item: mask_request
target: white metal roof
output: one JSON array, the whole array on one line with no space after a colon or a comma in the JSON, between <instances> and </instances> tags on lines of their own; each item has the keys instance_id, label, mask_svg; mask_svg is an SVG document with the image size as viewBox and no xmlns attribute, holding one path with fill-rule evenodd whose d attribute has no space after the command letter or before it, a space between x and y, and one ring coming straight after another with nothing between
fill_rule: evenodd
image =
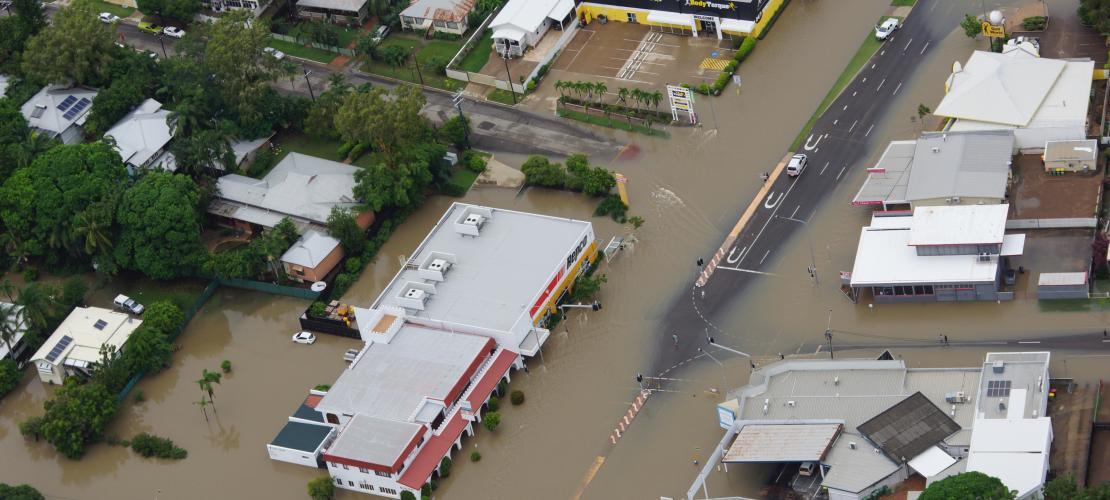
<instances>
[{"instance_id":1,"label":"white metal roof","mask_svg":"<svg viewBox=\"0 0 1110 500\"><path fill-rule=\"evenodd\" d=\"M68 360L89 363L100 361L99 349L103 345L108 345L116 350L125 343L142 321L125 313L94 307L76 307L66 318L32 357L33 361L46 360L48 354L67 336L72 339L51 363L59 365ZM103 327L97 328L98 321L104 321Z\"/></svg>"},{"instance_id":2,"label":"white metal roof","mask_svg":"<svg viewBox=\"0 0 1110 500\"><path fill-rule=\"evenodd\" d=\"M505 28L511 28L507 31L520 34L536 32L547 17L557 20L562 20L574 7L573 0L509 0L488 27L494 31L493 38L506 38L497 34ZM518 40L521 38L512 38Z\"/></svg>"},{"instance_id":3,"label":"white metal roof","mask_svg":"<svg viewBox=\"0 0 1110 500\"><path fill-rule=\"evenodd\" d=\"M678 26L688 27L693 26L694 22L692 15L665 11L651 10L646 18L650 22Z\"/></svg>"},{"instance_id":4,"label":"white metal roof","mask_svg":"<svg viewBox=\"0 0 1110 500\"><path fill-rule=\"evenodd\" d=\"M931 283L966 283L989 282L995 280L998 263L996 258L981 262L976 255L954 255L918 256L915 248L909 244L911 231L904 229L875 229L865 226L861 232L851 278L851 286L868 286Z\"/></svg>"},{"instance_id":5,"label":"white metal roof","mask_svg":"<svg viewBox=\"0 0 1110 500\"><path fill-rule=\"evenodd\" d=\"M1066 286L1083 285L1087 284L1087 272L1061 272L1059 273L1040 273L1038 280L1038 286Z\"/></svg>"},{"instance_id":6,"label":"white metal roof","mask_svg":"<svg viewBox=\"0 0 1110 500\"><path fill-rule=\"evenodd\" d=\"M743 34L751 33L755 25L755 21L746 20L742 20L731 18L721 18L720 30Z\"/></svg>"},{"instance_id":7,"label":"white metal roof","mask_svg":"<svg viewBox=\"0 0 1110 500\"><path fill-rule=\"evenodd\" d=\"M326 451L330 455L386 466L392 466L416 436L424 430L423 425L415 423L382 419L357 413L339 432L337 437Z\"/></svg>"},{"instance_id":8,"label":"white metal roof","mask_svg":"<svg viewBox=\"0 0 1110 500\"><path fill-rule=\"evenodd\" d=\"M907 462L909 466L923 476L928 478L940 473L955 463L958 460L937 446L933 446Z\"/></svg>"},{"instance_id":9,"label":"white metal roof","mask_svg":"<svg viewBox=\"0 0 1110 500\"><path fill-rule=\"evenodd\" d=\"M980 244L1002 244L1009 204L995 204L993 205L963 205L918 207L914 209L908 245L957 245Z\"/></svg>"},{"instance_id":10,"label":"white metal roof","mask_svg":"<svg viewBox=\"0 0 1110 500\"><path fill-rule=\"evenodd\" d=\"M282 255L281 260L287 263L315 269L333 250L340 245L339 241L333 237L315 230L308 230Z\"/></svg>"},{"instance_id":11,"label":"white metal roof","mask_svg":"<svg viewBox=\"0 0 1110 500\"><path fill-rule=\"evenodd\" d=\"M438 21L457 22L466 22L468 13L475 7L475 0L414 0L411 5L402 11L400 15L422 19L430 19Z\"/></svg>"},{"instance_id":12,"label":"white metal roof","mask_svg":"<svg viewBox=\"0 0 1110 500\"><path fill-rule=\"evenodd\" d=\"M1098 145L1096 139L1085 139L1081 140L1053 141L1046 141L1044 157L1044 162L1057 161L1093 161L1097 159Z\"/></svg>"},{"instance_id":13,"label":"white metal roof","mask_svg":"<svg viewBox=\"0 0 1110 500\"><path fill-rule=\"evenodd\" d=\"M859 492L897 472L899 467L861 435L844 433L834 444L830 452L822 464L829 467L821 484L828 488L853 493Z\"/></svg>"},{"instance_id":14,"label":"white metal roof","mask_svg":"<svg viewBox=\"0 0 1110 500\"><path fill-rule=\"evenodd\" d=\"M853 205L867 205L887 203L902 203L907 201L906 194L908 184L917 141L913 140L906 141L894 141L889 144L861 187L859 191L853 200Z\"/></svg>"},{"instance_id":15,"label":"white metal roof","mask_svg":"<svg viewBox=\"0 0 1110 500\"><path fill-rule=\"evenodd\" d=\"M771 463L820 461L826 454L834 439L839 435L842 424L751 424L742 428L725 454L723 461L731 463L755 463L760 462Z\"/></svg>"},{"instance_id":16,"label":"white metal roof","mask_svg":"<svg viewBox=\"0 0 1110 500\"><path fill-rule=\"evenodd\" d=\"M1022 255L1024 252L1024 246L1026 238L1026 234L1004 234L1000 254L1001 256L1011 256Z\"/></svg>"},{"instance_id":17,"label":"white metal roof","mask_svg":"<svg viewBox=\"0 0 1110 500\"><path fill-rule=\"evenodd\" d=\"M1008 489L1018 491L1018 499L1037 489L1045 482L1053 432L1050 418L1042 417L1034 419L999 419L977 420L972 433L971 445L967 460L967 471L975 471L999 478Z\"/></svg>"},{"instance_id":18,"label":"white metal roof","mask_svg":"<svg viewBox=\"0 0 1110 500\"><path fill-rule=\"evenodd\" d=\"M910 201L954 197L982 197L1003 199L1010 169L1011 156L1015 140L1012 132L1007 130L993 130L973 132L924 133L916 142L905 198Z\"/></svg>"},{"instance_id":19,"label":"white metal roof","mask_svg":"<svg viewBox=\"0 0 1110 500\"><path fill-rule=\"evenodd\" d=\"M124 162L137 167L143 166L162 150L172 140L172 135L168 121L170 111L162 109L161 103L153 99L147 99L114 125L105 133L105 137L110 137L114 139L116 148Z\"/></svg>"},{"instance_id":20,"label":"white metal roof","mask_svg":"<svg viewBox=\"0 0 1110 500\"><path fill-rule=\"evenodd\" d=\"M21 112L27 120L30 127L59 134L63 132L73 125L82 125L92 108L91 101L97 94L98 90L85 87L67 87L56 85L47 85L21 106ZM77 103L82 99L86 99L90 101L80 112L66 119L66 114L72 106L65 106L65 111L58 108L68 97L73 97ZM41 108L41 113L36 112L36 107Z\"/></svg>"},{"instance_id":21,"label":"white metal roof","mask_svg":"<svg viewBox=\"0 0 1110 500\"><path fill-rule=\"evenodd\" d=\"M311 7L338 10L350 12L358 12L366 4L368 0L297 0L296 6L301 7Z\"/></svg>"}]
</instances>

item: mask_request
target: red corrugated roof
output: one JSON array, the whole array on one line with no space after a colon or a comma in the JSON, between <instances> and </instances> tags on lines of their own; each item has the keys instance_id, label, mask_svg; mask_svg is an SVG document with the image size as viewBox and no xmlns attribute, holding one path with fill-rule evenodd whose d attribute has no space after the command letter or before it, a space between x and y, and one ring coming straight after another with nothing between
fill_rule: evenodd
<instances>
[{"instance_id":1,"label":"red corrugated roof","mask_svg":"<svg viewBox=\"0 0 1110 500\"><path fill-rule=\"evenodd\" d=\"M306 406L315 409L317 405L321 400L324 396L316 395L310 395L305 399L304 404Z\"/></svg>"},{"instance_id":2,"label":"red corrugated roof","mask_svg":"<svg viewBox=\"0 0 1110 500\"><path fill-rule=\"evenodd\" d=\"M476 383L467 400L469 401L471 409L477 411L486 401L502 377L507 371L517 357L517 353L507 350L501 350L483 377Z\"/></svg>"},{"instance_id":3,"label":"red corrugated roof","mask_svg":"<svg viewBox=\"0 0 1110 500\"><path fill-rule=\"evenodd\" d=\"M463 419L460 412L456 412L455 416L449 421L441 434L433 437L423 446L414 460L405 470L398 482L403 485L417 490L424 484L459 437L466 426L467 421Z\"/></svg>"}]
</instances>

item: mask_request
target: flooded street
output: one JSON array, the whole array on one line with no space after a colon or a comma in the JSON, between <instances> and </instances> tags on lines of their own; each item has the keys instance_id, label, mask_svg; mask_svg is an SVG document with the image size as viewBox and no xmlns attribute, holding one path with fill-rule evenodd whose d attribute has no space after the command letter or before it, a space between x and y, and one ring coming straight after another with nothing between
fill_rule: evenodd
<instances>
[{"instance_id":1,"label":"flooded street","mask_svg":"<svg viewBox=\"0 0 1110 500\"><path fill-rule=\"evenodd\" d=\"M609 278L599 295L602 312L574 312L553 331L540 356L528 362L529 372L513 372L511 387L527 394L524 406L503 406L501 427L464 441L449 478L441 481L436 499L528 498L541 499L680 497L721 436L714 409L722 386L734 388L747 382L749 360L713 352L723 366L703 356L676 372L666 391L654 394L616 447L608 438L637 393L636 372L646 370L663 337L660 330L668 310L688 294L697 258L713 252L760 187L759 174L777 163L876 21L889 7L889 0L854 0L849 4L824 0L794 0L741 69L743 88L729 87L721 98L698 100L701 128L672 128L669 141L599 129L600 133L630 144L618 158L590 158L629 177L631 213L645 217L636 245L599 270ZM225 288L216 294L177 340L181 347L168 371L146 378L136 387L147 396L144 403L125 402L109 433L125 438L146 430L170 438L190 452L180 463L143 459L124 448L97 443L80 462L60 458L45 444L27 443L18 432L18 421L39 413L48 390L29 372L22 386L0 402L0 482L33 484L50 498L94 499L305 498L305 482L326 472L269 460L264 449L313 385L332 382L344 367L341 354L359 342L324 334L310 347L289 341L307 301ZM813 354L830 318L835 344L889 345L912 366L976 366L988 348L897 348L904 341L932 342L945 333L954 341L1036 337L1101 330L1110 322L1110 312L1044 312L1035 300L1023 298L1006 303L915 304L868 307L867 300L852 305L839 291L838 271L850 270L860 229L869 219L869 211L849 204L866 175L858 164L810 217L808 225L784 243L773 259L773 275L756 280L713 317L720 343L752 354L760 366L784 353ZM955 30L931 46L929 56L876 127L864 157L874 162L889 140L911 138L923 128L914 118L919 103L936 106L950 65L986 43L969 39ZM368 307L455 198L435 196L398 228L342 301ZM592 214L597 202L569 192L475 187L464 202L592 221L599 240L626 234L630 229ZM710 493L756 496L772 467L736 467L710 476ZM1053 357L1053 374L1088 382L1105 373L1104 358L1064 352ZM216 389L217 416L208 424L195 402L201 395L194 380L226 359L235 367ZM810 262L810 240L821 284L815 287L805 271ZM519 167L525 156L498 153L500 161ZM874 356L876 349L845 351L844 356ZM473 464L465 456L480 449L483 460ZM342 491L342 499L369 497ZM690 324L699 333L706 325Z\"/></svg>"}]
</instances>

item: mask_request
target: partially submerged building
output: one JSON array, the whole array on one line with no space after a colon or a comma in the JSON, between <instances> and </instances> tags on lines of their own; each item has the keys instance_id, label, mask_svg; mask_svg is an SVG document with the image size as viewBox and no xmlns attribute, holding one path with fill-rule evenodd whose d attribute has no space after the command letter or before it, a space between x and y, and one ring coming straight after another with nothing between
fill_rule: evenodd
<instances>
[{"instance_id":1,"label":"partially submerged building","mask_svg":"<svg viewBox=\"0 0 1110 500\"><path fill-rule=\"evenodd\" d=\"M31 358L37 369L40 380L47 383L60 384L70 375L90 376L93 365L101 360L100 347L105 346L114 354L118 354L137 327L143 322L125 313L94 307L76 307L64 320Z\"/></svg>"},{"instance_id":2,"label":"partially submerged building","mask_svg":"<svg viewBox=\"0 0 1110 500\"><path fill-rule=\"evenodd\" d=\"M1005 257L1020 255L1024 252L1025 234L1005 234L1008 204L917 207L912 213L877 213L873 215L871 225L862 229L852 272L843 274L855 298L863 290L871 292L876 303L927 301L1010 300L1014 293L1002 291L1002 274L1007 268Z\"/></svg>"},{"instance_id":3,"label":"partially submerged building","mask_svg":"<svg viewBox=\"0 0 1110 500\"><path fill-rule=\"evenodd\" d=\"M783 6L782 0L714 1L687 0L599 0L580 3L578 9L579 16L589 22L603 16L609 21L645 24L669 33L720 38L728 38L744 36L758 36L767 24L775 11Z\"/></svg>"},{"instance_id":4,"label":"partially submerged building","mask_svg":"<svg viewBox=\"0 0 1110 500\"><path fill-rule=\"evenodd\" d=\"M718 421L727 432L688 493L689 498L705 487L706 476L720 463L727 464L816 462L816 473L831 500L866 499L884 487L892 488L915 472L930 482L967 471L978 471L998 478L1022 500L1036 495L1045 480L1052 437L1050 419L1044 416L1047 408L1049 352L1025 353L989 353L980 368L908 369L902 360L788 360L767 365L754 372L750 382L717 407Z\"/></svg>"},{"instance_id":5,"label":"partially submerged building","mask_svg":"<svg viewBox=\"0 0 1110 500\"><path fill-rule=\"evenodd\" d=\"M1094 139L1084 139L1080 140L1049 141L1045 144L1044 153L1042 157L1046 172L1060 174L1066 172L1074 172L1091 173L1097 171L1098 147L1098 141Z\"/></svg>"},{"instance_id":6,"label":"partially submerged building","mask_svg":"<svg viewBox=\"0 0 1110 500\"><path fill-rule=\"evenodd\" d=\"M1091 90L1094 62L1090 60L1069 60L1040 58L1022 50L1015 50L1002 54L975 50L965 64L956 63L945 84L946 94L932 114L949 119L946 130L952 132L982 130L1013 130L1015 137L1015 151L1037 152L1044 149L1047 141L1087 139L1087 113Z\"/></svg>"},{"instance_id":7,"label":"partially submerged building","mask_svg":"<svg viewBox=\"0 0 1110 500\"><path fill-rule=\"evenodd\" d=\"M489 25L495 50L503 57L519 57L528 49L536 45L552 26L559 30L572 23L575 4L573 0L509 0L502 8Z\"/></svg>"}]
</instances>

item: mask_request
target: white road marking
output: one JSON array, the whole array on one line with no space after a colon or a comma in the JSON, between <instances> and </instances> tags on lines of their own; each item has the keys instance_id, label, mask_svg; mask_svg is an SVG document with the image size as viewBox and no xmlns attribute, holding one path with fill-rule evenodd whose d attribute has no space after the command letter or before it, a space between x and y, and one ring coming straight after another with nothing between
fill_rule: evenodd
<instances>
[{"instance_id":1,"label":"white road marking","mask_svg":"<svg viewBox=\"0 0 1110 500\"><path fill-rule=\"evenodd\" d=\"M823 167L819 173L819 175L823 175L823 172L824 174L826 168L829 166L830 162L827 162Z\"/></svg>"},{"instance_id":2,"label":"white road marking","mask_svg":"<svg viewBox=\"0 0 1110 500\"><path fill-rule=\"evenodd\" d=\"M733 267L722 266L718 266L717 269L724 269L733 271L750 273L755 274L770 276L777 276L773 273L765 272Z\"/></svg>"},{"instance_id":3,"label":"white road marking","mask_svg":"<svg viewBox=\"0 0 1110 500\"><path fill-rule=\"evenodd\" d=\"M866 133L865 132L865 137L868 137L872 130L873 130L874 124L872 124L868 129Z\"/></svg>"},{"instance_id":4,"label":"white road marking","mask_svg":"<svg viewBox=\"0 0 1110 500\"><path fill-rule=\"evenodd\" d=\"M848 109L848 105L844 105L843 109L841 110L844 111Z\"/></svg>"},{"instance_id":5,"label":"white road marking","mask_svg":"<svg viewBox=\"0 0 1110 500\"><path fill-rule=\"evenodd\" d=\"M876 91L879 91L885 83L885 77L880 83L876 89Z\"/></svg>"},{"instance_id":6,"label":"white road marking","mask_svg":"<svg viewBox=\"0 0 1110 500\"><path fill-rule=\"evenodd\" d=\"M806 151L811 151L816 148L819 143L825 136L818 136L816 142L811 142L814 138L812 134L807 139L805 145L803 146Z\"/></svg>"},{"instance_id":7,"label":"white road marking","mask_svg":"<svg viewBox=\"0 0 1110 500\"><path fill-rule=\"evenodd\" d=\"M876 64L873 63L870 68L870 69L874 69L876 65Z\"/></svg>"},{"instance_id":8,"label":"white road marking","mask_svg":"<svg viewBox=\"0 0 1110 500\"><path fill-rule=\"evenodd\" d=\"M863 77L862 81L860 82L862 83L866 83L867 79L867 77Z\"/></svg>"},{"instance_id":9,"label":"white road marking","mask_svg":"<svg viewBox=\"0 0 1110 500\"><path fill-rule=\"evenodd\" d=\"M1039 344L1042 342L1040 341L1019 341L1018 344Z\"/></svg>"},{"instance_id":10,"label":"white road marking","mask_svg":"<svg viewBox=\"0 0 1110 500\"><path fill-rule=\"evenodd\" d=\"M904 49L902 50L904 51L908 50L908 47L912 44L913 38L911 38Z\"/></svg>"},{"instance_id":11,"label":"white road marking","mask_svg":"<svg viewBox=\"0 0 1110 500\"><path fill-rule=\"evenodd\" d=\"M765 208L769 209L773 208L780 203L785 196L785 194L780 195L777 201L772 201L774 197L774 193L772 190L767 196L767 198L764 204Z\"/></svg>"},{"instance_id":12,"label":"white road marking","mask_svg":"<svg viewBox=\"0 0 1110 500\"><path fill-rule=\"evenodd\" d=\"M858 120L855 120L851 126L848 132L851 133L854 129L854 127L858 124Z\"/></svg>"},{"instance_id":13,"label":"white road marking","mask_svg":"<svg viewBox=\"0 0 1110 500\"><path fill-rule=\"evenodd\" d=\"M794 210L791 215L790 218L795 218L796 215L800 208L800 205L798 205Z\"/></svg>"},{"instance_id":14,"label":"white road marking","mask_svg":"<svg viewBox=\"0 0 1110 500\"><path fill-rule=\"evenodd\" d=\"M846 169L846 167L845 165L837 175L835 180L838 181L844 173Z\"/></svg>"},{"instance_id":15,"label":"white road marking","mask_svg":"<svg viewBox=\"0 0 1110 500\"><path fill-rule=\"evenodd\" d=\"M880 57L884 55L885 55L885 49L880 52Z\"/></svg>"},{"instance_id":16,"label":"white road marking","mask_svg":"<svg viewBox=\"0 0 1110 500\"><path fill-rule=\"evenodd\" d=\"M760 264L762 265L769 254L770 252L770 250L766 250L765 254L761 259L759 263Z\"/></svg>"},{"instance_id":17,"label":"white road marking","mask_svg":"<svg viewBox=\"0 0 1110 500\"><path fill-rule=\"evenodd\" d=\"M899 91L901 86L902 86L902 82L899 82L898 86L897 86L892 95L897 95L898 91Z\"/></svg>"},{"instance_id":18,"label":"white road marking","mask_svg":"<svg viewBox=\"0 0 1110 500\"><path fill-rule=\"evenodd\" d=\"M856 96L858 92L857 91L853 91L853 92L852 96L854 97Z\"/></svg>"},{"instance_id":19,"label":"white road marking","mask_svg":"<svg viewBox=\"0 0 1110 500\"><path fill-rule=\"evenodd\" d=\"M747 246L740 250L739 256L733 259L734 252L736 251L736 247L732 247L729 252L729 253L726 257L726 261L729 263L736 263L740 261L744 253L747 249Z\"/></svg>"},{"instance_id":20,"label":"white road marking","mask_svg":"<svg viewBox=\"0 0 1110 500\"><path fill-rule=\"evenodd\" d=\"M928 47L931 42L932 41L927 41L927 42L919 54L923 54Z\"/></svg>"},{"instance_id":21,"label":"white road marking","mask_svg":"<svg viewBox=\"0 0 1110 500\"><path fill-rule=\"evenodd\" d=\"M779 208L781 208L781 204L777 204L776 208L772 212L750 244L753 245L756 243L763 233L770 222L776 215ZM789 195L796 183L790 183L786 191L780 199L785 199ZM741 261L746 257L746 253L741 259Z\"/></svg>"},{"instance_id":22,"label":"white road marking","mask_svg":"<svg viewBox=\"0 0 1110 500\"><path fill-rule=\"evenodd\" d=\"M836 125L838 123L838 119L834 119L833 125Z\"/></svg>"}]
</instances>

